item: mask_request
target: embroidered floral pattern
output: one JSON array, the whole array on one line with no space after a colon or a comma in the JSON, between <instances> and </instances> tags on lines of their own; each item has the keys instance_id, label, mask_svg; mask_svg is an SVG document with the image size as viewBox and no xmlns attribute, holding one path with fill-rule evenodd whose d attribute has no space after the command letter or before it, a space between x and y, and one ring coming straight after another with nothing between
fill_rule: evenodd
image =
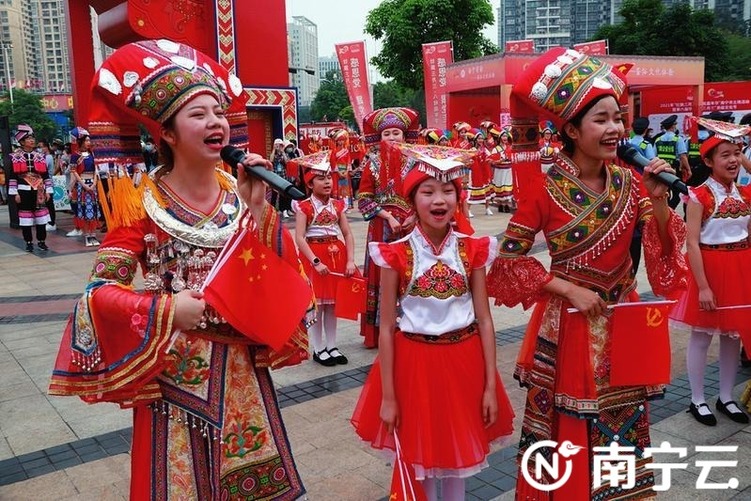
<instances>
[{"instance_id":1,"label":"embroidered floral pattern","mask_svg":"<svg viewBox=\"0 0 751 501\"><path fill-rule=\"evenodd\" d=\"M138 261L134 254L130 251L112 248L101 248L97 253L93 267L91 279L98 278L108 280L113 280L126 285L131 284L137 271Z\"/></svg>"},{"instance_id":2,"label":"embroidered floral pattern","mask_svg":"<svg viewBox=\"0 0 751 501\"><path fill-rule=\"evenodd\" d=\"M202 357L199 348L194 344L187 342L180 345L176 344L169 352L166 367L163 374L170 379L177 385L199 385L209 376L209 364L207 360Z\"/></svg>"},{"instance_id":3,"label":"embroidered floral pattern","mask_svg":"<svg viewBox=\"0 0 751 501\"><path fill-rule=\"evenodd\" d=\"M225 426L224 430L229 432L224 435L223 440L225 447L225 456L241 458L250 453L258 450L266 444L269 440L268 431L264 428L250 424L239 410L228 415L229 422Z\"/></svg>"},{"instance_id":4,"label":"embroidered floral pattern","mask_svg":"<svg viewBox=\"0 0 751 501\"><path fill-rule=\"evenodd\" d=\"M439 260L439 261L428 269L422 276L418 277L408 293L409 295L423 297L435 297L441 299L446 299L453 296L459 297L467 292L468 288L464 277L458 272L447 266Z\"/></svg>"},{"instance_id":5,"label":"embroidered floral pattern","mask_svg":"<svg viewBox=\"0 0 751 501\"><path fill-rule=\"evenodd\" d=\"M330 226L336 224L338 220L337 216L331 212L328 208L324 208L316 217L313 224L319 226Z\"/></svg>"},{"instance_id":6,"label":"embroidered floral pattern","mask_svg":"<svg viewBox=\"0 0 751 501\"><path fill-rule=\"evenodd\" d=\"M720 205L713 217L716 218L730 218L735 219L751 215L751 209L747 203L732 197L727 197Z\"/></svg>"}]
</instances>

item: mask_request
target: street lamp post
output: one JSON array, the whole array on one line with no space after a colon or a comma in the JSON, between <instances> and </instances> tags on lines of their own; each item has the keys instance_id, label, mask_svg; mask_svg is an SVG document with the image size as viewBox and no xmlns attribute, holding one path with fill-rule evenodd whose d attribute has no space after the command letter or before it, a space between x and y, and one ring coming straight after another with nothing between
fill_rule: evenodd
<instances>
[{"instance_id":1,"label":"street lamp post","mask_svg":"<svg viewBox=\"0 0 751 501\"><path fill-rule=\"evenodd\" d=\"M9 96L12 105L14 103L13 88L11 81L11 74L10 65L9 50L13 48L12 42L6 41L0 42L2 47L5 65L6 73L6 81L8 86Z\"/></svg>"}]
</instances>

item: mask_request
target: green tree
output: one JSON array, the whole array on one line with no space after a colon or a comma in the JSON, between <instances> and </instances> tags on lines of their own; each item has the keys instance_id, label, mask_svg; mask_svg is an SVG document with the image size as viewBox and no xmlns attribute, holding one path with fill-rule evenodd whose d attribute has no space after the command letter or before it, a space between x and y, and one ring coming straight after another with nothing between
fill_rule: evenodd
<instances>
[{"instance_id":1,"label":"green tree","mask_svg":"<svg viewBox=\"0 0 751 501\"><path fill-rule=\"evenodd\" d=\"M17 125L22 123L30 125L33 129L37 138L40 139L50 140L54 138L57 128L55 124L47 115L43 109L40 96L21 89L13 89L13 103L11 103L7 91L0 99L0 115L8 116L11 128L14 129Z\"/></svg>"},{"instance_id":2,"label":"green tree","mask_svg":"<svg viewBox=\"0 0 751 501\"><path fill-rule=\"evenodd\" d=\"M742 80L751 80L751 38L735 34L728 34L727 38L728 48L728 58L730 70L727 74L725 80L729 81Z\"/></svg>"},{"instance_id":3,"label":"green tree","mask_svg":"<svg viewBox=\"0 0 751 501\"><path fill-rule=\"evenodd\" d=\"M705 9L695 10L686 3L676 3L667 10L663 5L661 0L625 0L620 11L624 21L617 25L602 26L592 39L608 39L611 54L659 55L670 56L703 56L705 60L705 81L726 80L731 69L729 59L728 33L717 26L713 12Z\"/></svg>"},{"instance_id":4,"label":"green tree","mask_svg":"<svg viewBox=\"0 0 751 501\"><path fill-rule=\"evenodd\" d=\"M327 72L326 79L321 84L317 93L310 106L310 119L316 121L322 121L325 116L330 121L335 120L340 114L342 110L350 104L346 90L340 72L334 70Z\"/></svg>"},{"instance_id":5,"label":"green tree","mask_svg":"<svg viewBox=\"0 0 751 501\"><path fill-rule=\"evenodd\" d=\"M385 0L376 8L370 11L366 20L365 32L383 43L381 52L371 59L382 75L395 81L406 88L419 89L423 87L422 54L422 44L447 40L453 41L454 59L458 61L499 52L497 46L481 34L483 28L494 23L493 9L489 0Z\"/></svg>"}]
</instances>

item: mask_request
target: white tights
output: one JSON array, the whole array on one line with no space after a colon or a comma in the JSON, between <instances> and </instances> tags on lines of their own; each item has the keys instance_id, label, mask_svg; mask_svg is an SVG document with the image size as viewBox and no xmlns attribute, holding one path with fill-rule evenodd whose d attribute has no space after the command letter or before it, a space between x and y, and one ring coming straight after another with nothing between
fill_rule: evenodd
<instances>
[{"instance_id":1,"label":"white tights","mask_svg":"<svg viewBox=\"0 0 751 501\"><path fill-rule=\"evenodd\" d=\"M325 349L331 349L337 347L336 342L336 335L337 319L334 312L334 304L324 304L318 306L318 309L315 322L308 330L312 347L315 352L318 353ZM325 344L323 338L324 330L325 332Z\"/></svg>"},{"instance_id":2,"label":"white tights","mask_svg":"<svg viewBox=\"0 0 751 501\"><path fill-rule=\"evenodd\" d=\"M700 329L693 328L687 350L687 369L692 395L692 402L696 405L705 403L704 386L704 374L706 366L707 354L713 336ZM732 393L738 368L740 347L740 339L720 334L719 367L719 397L722 402L732 401Z\"/></svg>"},{"instance_id":3,"label":"white tights","mask_svg":"<svg viewBox=\"0 0 751 501\"><path fill-rule=\"evenodd\" d=\"M464 501L465 497L465 479L454 477L441 478L441 479L431 477L424 480L422 482L428 501L438 501L438 484L440 479L442 497L442 501Z\"/></svg>"}]
</instances>

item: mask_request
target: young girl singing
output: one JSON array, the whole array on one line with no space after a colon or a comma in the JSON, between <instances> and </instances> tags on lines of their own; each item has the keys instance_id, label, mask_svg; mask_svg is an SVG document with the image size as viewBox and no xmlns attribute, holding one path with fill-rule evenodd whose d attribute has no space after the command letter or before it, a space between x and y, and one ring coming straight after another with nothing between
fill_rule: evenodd
<instances>
[{"instance_id":1,"label":"young girl singing","mask_svg":"<svg viewBox=\"0 0 751 501\"><path fill-rule=\"evenodd\" d=\"M751 329L748 325L746 308L717 309L723 307L751 304L751 274L748 270L751 253L748 228L751 221L751 188L736 186L735 180L741 167L741 155L742 137L750 132L751 128L700 118L693 118L692 122L716 133L701 143L700 150L701 158L710 170L710 177L698 187L690 187L686 213L687 235L687 252L690 268L689 286L672 312L671 317L692 327L687 350L687 369L691 390L691 403L688 410L698 422L712 427L718 422L705 400L704 379L708 349L714 334L719 334L719 396L715 408L735 422L748 424L749 418L731 397L736 377L741 340L739 334L747 340Z\"/></svg>"},{"instance_id":2,"label":"young girl singing","mask_svg":"<svg viewBox=\"0 0 751 501\"><path fill-rule=\"evenodd\" d=\"M331 366L348 363L348 359L338 350L336 340L337 319L334 310L334 304L338 275L350 276L356 272L354 261L354 240L347 220L344 214L346 207L344 200L332 198L333 181L328 151L322 151L293 160L302 166L305 184L311 193L311 197L293 206L296 213L295 237L305 270L312 281L318 307L316 321L309 329L314 361L325 366ZM322 336L325 330L325 342Z\"/></svg>"},{"instance_id":3,"label":"young girl singing","mask_svg":"<svg viewBox=\"0 0 751 501\"><path fill-rule=\"evenodd\" d=\"M486 294L485 267L495 256L496 240L490 236L474 238L452 231L451 221L458 203L462 177L473 160L470 152L449 148L391 143L386 147L398 149L409 158L402 191L414 208L418 218L415 229L405 237L392 243L369 243L369 254L381 268L381 306L379 355L367 380L353 415L352 422L359 436L377 449L394 449L394 431L398 434L404 461L413 466L418 480L422 480L428 499L437 500L437 479L441 479L443 498L447 500L464 500L464 479L485 467L490 442L512 432L513 411L496 368L496 349L493 323Z\"/></svg>"}]
</instances>

